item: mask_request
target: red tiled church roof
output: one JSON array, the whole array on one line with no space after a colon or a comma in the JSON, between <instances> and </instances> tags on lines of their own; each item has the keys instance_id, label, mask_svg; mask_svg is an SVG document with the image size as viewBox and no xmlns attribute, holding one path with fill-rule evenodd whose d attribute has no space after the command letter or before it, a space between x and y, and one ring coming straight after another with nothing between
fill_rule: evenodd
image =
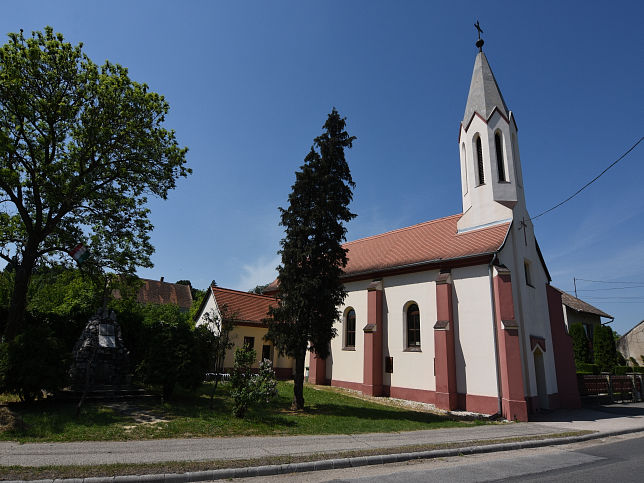
<instances>
[{"instance_id":1,"label":"red tiled church roof","mask_svg":"<svg viewBox=\"0 0 644 483\"><path fill-rule=\"evenodd\" d=\"M463 214L457 214L384 233L346 243L342 246L348 249L348 263L344 270L344 276L349 277L428 263L472 257L479 255L490 254L500 249L504 242L508 232L510 221L491 226L459 233L457 231L457 222ZM278 285L276 279L267 287L266 292L275 292Z\"/></svg>"},{"instance_id":2,"label":"red tiled church roof","mask_svg":"<svg viewBox=\"0 0 644 483\"><path fill-rule=\"evenodd\" d=\"M476 256L496 252L502 245L508 232L509 222L460 233L457 232L457 222L463 214L459 214L429 221L408 227L346 243L344 247L348 249L348 263L344 271L346 276L404 267L412 265Z\"/></svg>"},{"instance_id":3,"label":"red tiled church roof","mask_svg":"<svg viewBox=\"0 0 644 483\"><path fill-rule=\"evenodd\" d=\"M240 321L261 323L262 320L266 318L270 307L276 305L276 299L273 297L244 292L213 286L211 288L219 309L223 312L225 307L228 315Z\"/></svg>"}]
</instances>

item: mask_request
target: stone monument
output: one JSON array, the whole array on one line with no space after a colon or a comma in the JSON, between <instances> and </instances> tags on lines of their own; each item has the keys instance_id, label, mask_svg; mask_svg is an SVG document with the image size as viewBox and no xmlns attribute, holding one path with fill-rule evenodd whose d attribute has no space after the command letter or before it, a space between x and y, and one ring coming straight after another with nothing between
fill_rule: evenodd
<instances>
[{"instance_id":1,"label":"stone monument","mask_svg":"<svg viewBox=\"0 0 644 483\"><path fill-rule=\"evenodd\" d=\"M101 308L87 323L73 350L73 360L70 372L72 389L79 390L86 390L101 386L117 386L129 384L131 380L129 361L129 353L123 342L120 326L116 320L116 313L106 308Z\"/></svg>"}]
</instances>

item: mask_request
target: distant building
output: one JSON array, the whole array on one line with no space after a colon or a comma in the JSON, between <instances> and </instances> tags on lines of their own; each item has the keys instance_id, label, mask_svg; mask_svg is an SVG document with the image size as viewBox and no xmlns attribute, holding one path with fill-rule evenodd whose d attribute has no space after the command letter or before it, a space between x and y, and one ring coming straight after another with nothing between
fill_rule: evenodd
<instances>
[{"instance_id":1,"label":"distant building","mask_svg":"<svg viewBox=\"0 0 644 483\"><path fill-rule=\"evenodd\" d=\"M160 280L140 279L142 284L137 294L137 302L144 304L169 305L178 305L182 311L188 311L191 307L193 301L191 291L191 287L187 285L165 282L163 276ZM116 289L112 291L112 296L117 299L121 298L120 290Z\"/></svg>"},{"instance_id":2,"label":"distant building","mask_svg":"<svg viewBox=\"0 0 644 483\"><path fill-rule=\"evenodd\" d=\"M204 298L195 317L197 325L207 324L210 318L215 317L233 320L234 326L231 335L232 348L225 356L224 367L227 372L232 369L235 349L244 345L249 346L255 350L257 354L253 367L257 368L261 360L270 359L278 379L288 379L292 377L294 365L294 360L285 356L280 356L270 341L265 340L268 328L262 321L268 317L268 309L277 303L275 297L233 290L215 286L211 286Z\"/></svg>"},{"instance_id":3,"label":"distant building","mask_svg":"<svg viewBox=\"0 0 644 483\"><path fill-rule=\"evenodd\" d=\"M567 330L573 324L582 324L588 338L592 343L594 332L594 328L602 324L602 318L610 319L606 323L612 322L614 317L608 314L586 302L572 295L554 287L552 287L561 293L562 302L564 311L564 319Z\"/></svg>"},{"instance_id":4,"label":"distant building","mask_svg":"<svg viewBox=\"0 0 644 483\"><path fill-rule=\"evenodd\" d=\"M633 357L640 365L644 365L644 361L642 359L642 355L644 355L644 319L620 338L617 344L617 348L626 359Z\"/></svg>"}]
</instances>

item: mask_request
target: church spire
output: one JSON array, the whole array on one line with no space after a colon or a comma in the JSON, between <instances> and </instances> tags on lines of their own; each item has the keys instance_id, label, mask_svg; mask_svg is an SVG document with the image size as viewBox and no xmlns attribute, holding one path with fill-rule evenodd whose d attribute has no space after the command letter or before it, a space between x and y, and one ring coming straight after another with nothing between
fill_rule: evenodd
<instances>
[{"instance_id":1,"label":"church spire","mask_svg":"<svg viewBox=\"0 0 644 483\"><path fill-rule=\"evenodd\" d=\"M466 106L459 137L463 209L463 215L458 222L458 231L473 229L493 223L510 220L518 213L525 216L525 203L517 137L517 129L512 112L508 109L482 47L483 43L480 37L480 25L474 24L479 32L479 39L476 44L479 49L475 61Z\"/></svg>"},{"instance_id":2,"label":"church spire","mask_svg":"<svg viewBox=\"0 0 644 483\"><path fill-rule=\"evenodd\" d=\"M506 118L509 116L509 111L498 86L487 59L484 53L481 50L477 55L475 62L463 121L463 125L467 126L475 112L483 117L487 121L494 110L495 106Z\"/></svg>"}]
</instances>

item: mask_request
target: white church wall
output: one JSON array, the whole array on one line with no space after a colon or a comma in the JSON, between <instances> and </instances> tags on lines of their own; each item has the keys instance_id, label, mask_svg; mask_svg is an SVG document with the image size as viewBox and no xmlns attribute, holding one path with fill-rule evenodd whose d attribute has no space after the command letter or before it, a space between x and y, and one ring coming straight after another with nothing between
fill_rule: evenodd
<instances>
[{"instance_id":1,"label":"white church wall","mask_svg":"<svg viewBox=\"0 0 644 483\"><path fill-rule=\"evenodd\" d=\"M511 218L512 214L511 209L495 201L495 190L502 190L496 195L511 198L513 183L502 184L498 183L498 174L496 170L496 161L491 158L494 151L494 128L504 129L504 140L511 137L506 122L496 113L490 120L493 124L489 127L478 115L474 117L467 131L461 126L461 138L460 149L465 145L466 156L468 169L462 172L462 176L466 173L468 190L467 194L463 193L463 206L465 214L458 222L458 230L475 227ZM484 184L479 184L477 169L477 159L475 139L478 134L481 138L484 176ZM515 176L514 171L510 169L510 181Z\"/></svg>"},{"instance_id":2,"label":"white church wall","mask_svg":"<svg viewBox=\"0 0 644 483\"><path fill-rule=\"evenodd\" d=\"M384 278L383 317L384 332L383 345L383 356L394 357L394 370L392 374L385 374L384 384L396 387L425 390L435 390L434 363L434 348L433 327L436 321L436 298L435 281L438 274L437 270L427 271L388 277ZM406 338L405 311L411 302L417 303L420 312L421 338L420 351L409 351L406 347Z\"/></svg>"},{"instance_id":3,"label":"white church wall","mask_svg":"<svg viewBox=\"0 0 644 483\"><path fill-rule=\"evenodd\" d=\"M488 121L488 127L486 133L490 157L490 169L492 173L490 180L492 186L494 199L497 202L503 202L507 206L511 207L517 202L516 175L514 169L513 156L511 144L511 131L512 126L496 111ZM500 132L502 140L502 149L503 167L506 177L506 181L500 181L499 176L496 156L495 133Z\"/></svg>"},{"instance_id":4,"label":"white church wall","mask_svg":"<svg viewBox=\"0 0 644 483\"><path fill-rule=\"evenodd\" d=\"M459 393L497 397L496 367L489 278L488 265L479 265L470 267L456 268L452 270L453 290L453 307L455 323L455 345L457 389Z\"/></svg>"},{"instance_id":5,"label":"white church wall","mask_svg":"<svg viewBox=\"0 0 644 483\"><path fill-rule=\"evenodd\" d=\"M367 304L368 300L367 289L372 280L345 283L345 289L348 293L343 305L339 308L341 315L340 320L336 321L337 336L331 342L331 361L327 361L327 369L332 363L332 380L357 383L363 383L364 347L364 337L363 328L367 323ZM354 308L356 315L355 349L344 348L345 339L344 334L344 322L348 308Z\"/></svg>"},{"instance_id":6,"label":"white church wall","mask_svg":"<svg viewBox=\"0 0 644 483\"><path fill-rule=\"evenodd\" d=\"M524 389L527 397L538 397L534 358L531 346L530 336L541 337L546 340L546 351L543 356L547 393L553 394L558 392L555 366L546 289L547 276L539 258L532 233L530 227L525 237L522 229L518 230L520 223L515 221L512 226L511 232L504 248L499 255L500 262L511 270L512 278L512 284L515 309L515 316L520 326L521 343L520 347L524 370ZM529 262L530 285L526 281L524 266L525 261ZM527 214L521 215L519 210L519 219L528 218Z\"/></svg>"}]
</instances>

